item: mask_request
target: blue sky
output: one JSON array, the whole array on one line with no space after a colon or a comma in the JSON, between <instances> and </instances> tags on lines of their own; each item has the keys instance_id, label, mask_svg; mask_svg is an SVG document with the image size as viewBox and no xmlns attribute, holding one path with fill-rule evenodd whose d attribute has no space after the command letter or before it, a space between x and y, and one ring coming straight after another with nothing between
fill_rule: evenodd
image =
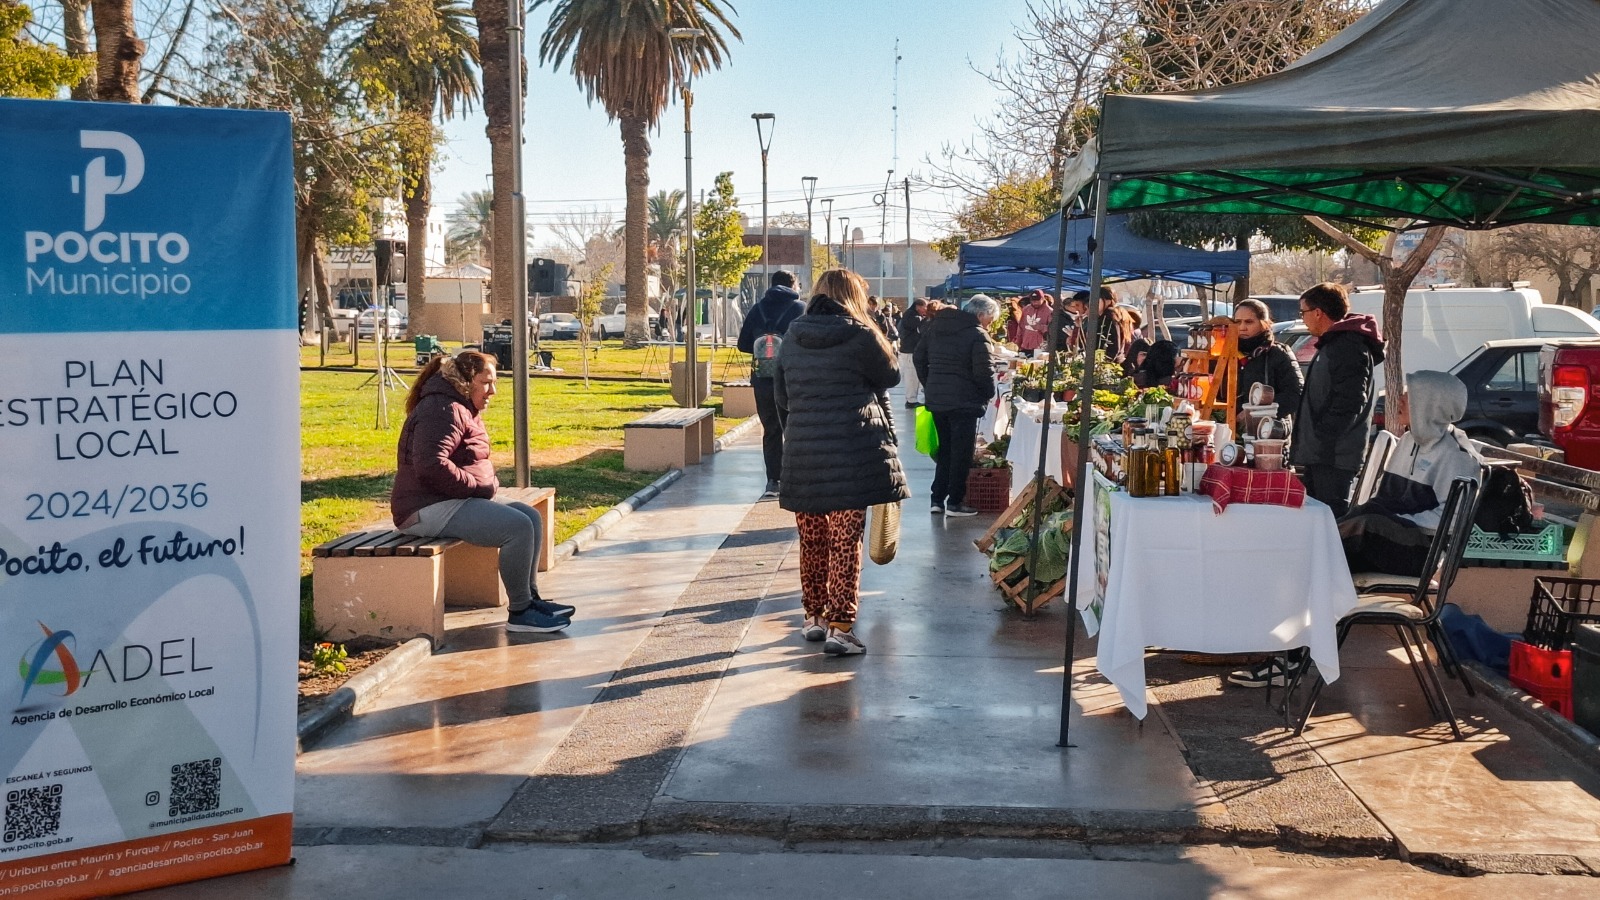
<instances>
[{"instance_id":1,"label":"blue sky","mask_svg":"<svg viewBox=\"0 0 1600 900\"><path fill-rule=\"evenodd\" d=\"M880 190L893 158L894 39L900 38L898 170L894 179L913 176L913 234L918 240L935 236L948 199L933 191L916 192L916 178L943 143L963 141L994 105L994 92L968 61L988 70L1001 51L1015 46L1012 24L1025 14L1025 0L806 0L736 0L737 24L745 39L731 48L731 64L695 81L694 140L696 194L721 171L732 171L737 190L754 220L760 218L760 159L752 112L772 112L777 118L769 159L769 203L772 214L805 211L800 189L802 175L818 176L817 198L834 196L835 241L841 215L851 216L853 228L871 223L864 240L877 240L879 216L871 195ZM536 65L537 40L546 25L543 7L528 18L530 75L523 176L531 221L537 224L573 207L612 209L620 220L623 210L623 159L619 131L599 107L590 108L572 75ZM487 188L490 157L480 112L445 125L449 143L441 150L435 186L435 209L448 212L462 192ZM682 110L675 102L663 116L661 130L652 136L652 191L683 186ZM889 239L904 237L904 194L894 194ZM815 207L819 238L823 228L820 204Z\"/></svg>"}]
</instances>

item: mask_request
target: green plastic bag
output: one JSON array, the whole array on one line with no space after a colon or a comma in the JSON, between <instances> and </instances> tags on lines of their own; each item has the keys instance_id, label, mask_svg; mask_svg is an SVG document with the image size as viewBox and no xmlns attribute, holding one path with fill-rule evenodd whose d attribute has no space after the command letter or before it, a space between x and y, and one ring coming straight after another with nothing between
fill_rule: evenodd
<instances>
[{"instance_id":1,"label":"green plastic bag","mask_svg":"<svg viewBox=\"0 0 1600 900\"><path fill-rule=\"evenodd\" d=\"M926 406L918 406L915 413L915 447L918 452L931 457L937 453L939 442L932 415Z\"/></svg>"}]
</instances>

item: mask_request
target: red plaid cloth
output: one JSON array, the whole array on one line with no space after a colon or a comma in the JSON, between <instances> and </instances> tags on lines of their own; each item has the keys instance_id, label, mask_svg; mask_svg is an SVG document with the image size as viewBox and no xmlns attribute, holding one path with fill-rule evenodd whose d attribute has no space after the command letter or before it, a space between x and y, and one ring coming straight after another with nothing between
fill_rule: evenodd
<instances>
[{"instance_id":1,"label":"red plaid cloth","mask_svg":"<svg viewBox=\"0 0 1600 900\"><path fill-rule=\"evenodd\" d=\"M1290 471L1261 471L1255 469L1214 464L1207 467L1199 491L1211 497L1215 513L1220 515L1230 503L1264 504L1300 508L1307 494L1303 483Z\"/></svg>"}]
</instances>

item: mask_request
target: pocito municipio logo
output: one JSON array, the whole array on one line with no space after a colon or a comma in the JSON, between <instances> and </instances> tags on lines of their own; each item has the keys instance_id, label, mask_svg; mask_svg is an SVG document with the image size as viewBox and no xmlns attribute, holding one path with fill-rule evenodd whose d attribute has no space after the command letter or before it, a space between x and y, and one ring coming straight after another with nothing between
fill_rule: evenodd
<instances>
[{"instance_id":1,"label":"pocito municipio logo","mask_svg":"<svg viewBox=\"0 0 1600 900\"><path fill-rule=\"evenodd\" d=\"M83 231L28 230L24 234L24 254L27 265L25 293L59 296L135 296L140 298L188 294L192 288L190 277L180 269L191 253L187 236L175 231L122 231L107 227L108 198L131 194L146 178L146 156L139 142L124 132L84 129L77 134L80 150L103 151L88 159L81 174L70 175L70 192L82 197Z\"/></svg>"},{"instance_id":2,"label":"pocito municipio logo","mask_svg":"<svg viewBox=\"0 0 1600 900\"><path fill-rule=\"evenodd\" d=\"M77 643L73 633L67 630L55 631L39 622L44 638L27 649L19 661L19 671L22 681L22 700L26 699L30 690L37 686L60 687L60 696L68 696L77 691L82 683L80 668L72 651Z\"/></svg>"}]
</instances>

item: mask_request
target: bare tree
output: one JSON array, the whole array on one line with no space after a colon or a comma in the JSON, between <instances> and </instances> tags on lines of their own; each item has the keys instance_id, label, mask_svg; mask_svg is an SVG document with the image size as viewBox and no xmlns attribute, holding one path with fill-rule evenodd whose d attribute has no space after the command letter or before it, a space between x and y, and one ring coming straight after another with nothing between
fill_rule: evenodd
<instances>
[{"instance_id":1,"label":"bare tree","mask_svg":"<svg viewBox=\"0 0 1600 900\"><path fill-rule=\"evenodd\" d=\"M609 265L615 270L622 261L620 255L623 251L621 224L611 209L588 208L571 210L553 220L547 227L556 239L559 250L557 258L567 259L574 266L576 275L587 282Z\"/></svg>"},{"instance_id":2,"label":"bare tree","mask_svg":"<svg viewBox=\"0 0 1600 900\"><path fill-rule=\"evenodd\" d=\"M135 103L140 102L139 77L146 45L136 32L133 0L92 0L93 25L96 41L96 100Z\"/></svg>"},{"instance_id":3,"label":"bare tree","mask_svg":"<svg viewBox=\"0 0 1600 900\"><path fill-rule=\"evenodd\" d=\"M1403 228L1390 232L1381 250L1375 249L1318 217L1306 216L1307 221L1353 253L1377 265L1383 277L1384 294L1381 327L1388 340L1385 355L1385 382L1390 386L1388 402L1395 413L1386 419L1386 427L1398 435L1402 422L1408 421L1406 414L1408 400L1400 386L1405 385L1402 342L1404 307L1406 295L1418 273L1439 246L1448 230L1445 226L1431 226L1425 231L1421 241L1405 259L1397 261L1394 257L1396 241Z\"/></svg>"},{"instance_id":4,"label":"bare tree","mask_svg":"<svg viewBox=\"0 0 1600 900\"><path fill-rule=\"evenodd\" d=\"M1496 236L1499 251L1510 265L1544 273L1556 280L1558 288L1557 303L1580 308L1583 288L1593 277L1600 274L1600 229L1585 226L1525 225L1506 229Z\"/></svg>"},{"instance_id":5,"label":"bare tree","mask_svg":"<svg viewBox=\"0 0 1600 900\"><path fill-rule=\"evenodd\" d=\"M89 12L90 0L62 0L62 26L64 45L68 54L77 59L88 59L96 56L90 40ZM73 100L91 100L95 98L96 76L92 71L87 77L72 88L70 95Z\"/></svg>"}]
</instances>

